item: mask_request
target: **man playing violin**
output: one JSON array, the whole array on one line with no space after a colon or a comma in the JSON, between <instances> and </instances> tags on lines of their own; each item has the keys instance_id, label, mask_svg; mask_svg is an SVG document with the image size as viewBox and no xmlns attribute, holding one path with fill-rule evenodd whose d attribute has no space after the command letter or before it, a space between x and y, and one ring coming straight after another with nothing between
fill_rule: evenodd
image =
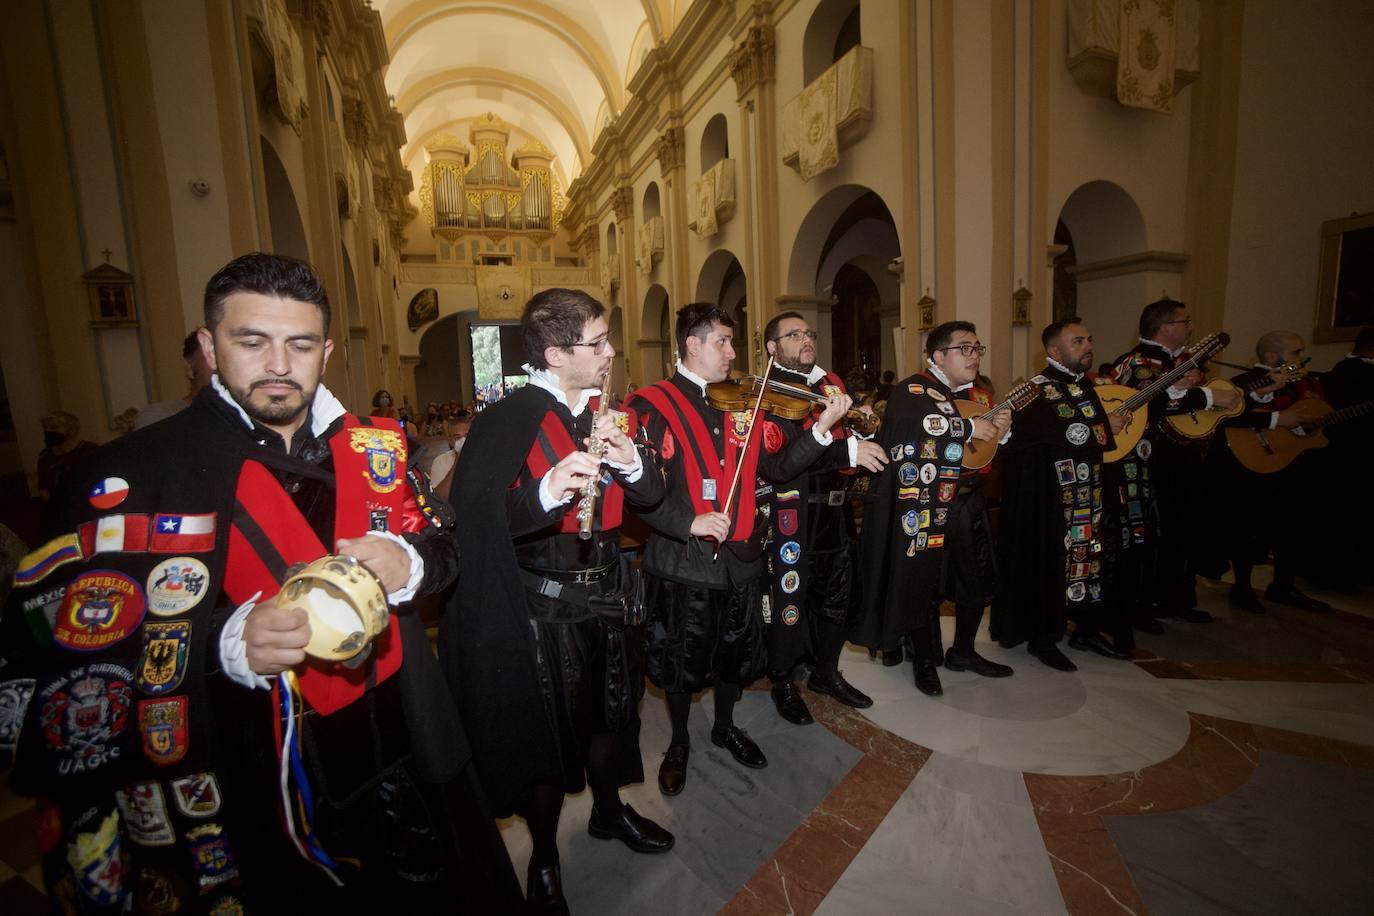
<instances>
[{"instance_id":1,"label":"man playing violin","mask_svg":"<svg viewBox=\"0 0 1374 916\"><path fill-rule=\"evenodd\" d=\"M922 693L940 696L938 616L946 563L957 561L946 556L953 515L957 509L964 446L971 440L999 441L1011 427L1010 411L1000 410L990 419L962 419L954 405L955 391L973 385L984 349L971 322L953 321L936 327L926 339L927 370L900 381L890 397L877 440L891 460L872 485L874 499L865 512L859 547L860 618L851 637L855 643L896 656L903 641L909 639L914 651L915 684ZM972 643L984 608L979 603L976 618L967 613L956 619L955 654L973 661Z\"/></svg>"},{"instance_id":2,"label":"man playing violin","mask_svg":"<svg viewBox=\"0 0 1374 916\"><path fill-rule=\"evenodd\" d=\"M1265 608L1252 590L1251 579L1254 563L1263 562L1272 547L1275 577L1265 593L1266 600L1310 611L1330 610L1330 606L1297 590L1294 580L1299 548L1298 533L1306 528L1301 517L1275 524L1272 509L1287 502L1298 510L1314 503L1299 496L1313 472L1309 461L1302 458L1284 470L1271 474L1256 474L1242 466L1230 449L1226 434L1216 436L1206 458L1207 492L1215 494L1219 504L1217 537L1213 541L1221 555L1217 567L1223 568L1228 560L1235 577L1229 596L1230 606L1254 613L1264 613ZM1256 343L1256 366L1230 379L1239 390L1249 389L1243 414L1222 422L1225 427L1259 430L1294 429L1303 421L1292 405L1302 397L1322 397L1321 384L1313 377L1300 378L1299 370L1280 367L1300 367L1305 361L1305 341L1293 331L1275 330L1262 335Z\"/></svg>"},{"instance_id":3,"label":"man playing violin","mask_svg":"<svg viewBox=\"0 0 1374 916\"><path fill-rule=\"evenodd\" d=\"M461 581L441 622L440 658L460 703L485 793L497 817L518 813L528 822L533 847L527 874L527 899L542 912L566 912L556 834L564 795L589 786L594 799L587 831L594 837L620 840L637 853L660 853L672 848L674 836L620 800L619 787L643 780L637 709L643 689L637 577L620 555L620 526L625 507L651 507L663 497L663 481L630 440L634 417L597 411L613 356L603 304L579 290L542 290L525 305L520 326L530 383L478 414L455 474L452 501L460 519ZM581 537L580 498L591 480L597 488L588 537ZM600 458L582 448L597 440Z\"/></svg>"},{"instance_id":4,"label":"man playing violin","mask_svg":"<svg viewBox=\"0 0 1374 916\"><path fill-rule=\"evenodd\" d=\"M680 359L671 378L637 391L626 403L640 418L641 435L653 447L668 493L656 509L642 515L653 529L641 563L646 576L647 674L665 692L673 734L658 775L661 791L674 796L684 788L689 751L688 719L693 693L714 687L713 743L728 750L737 762L752 769L766 766L766 757L744 731L733 724L733 711L742 687L765 672L766 663L762 597L766 569L761 541L767 530L767 503L756 490L756 478L791 480L816 461L832 442L828 432L852 405L844 393L829 397L810 434L794 436L785 447L773 452L762 447L764 439L786 436L780 428L762 429L769 421L747 409L724 410L708 402L707 385L725 380L734 357L732 319L710 303L695 303L678 310L675 331Z\"/></svg>"},{"instance_id":5,"label":"man playing violin","mask_svg":"<svg viewBox=\"0 0 1374 916\"><path fill-rule=\"evenodd\" d=\"M882 448L838 423L828 431L833 440L816 462L794 478L774 482L772 497L773 536L770 544L771 592L768 604L768 665L772 700L782 718L799 726L814 721L793 679L793 669L805 654L814 658L814 669L806 685L813 691L826 694L853 708L868 708L873 701L843 678L837 663L846 638L845 624L849 608L855 524L852 507L846 496L844 477L859 466L878 474L888 461ZM764 330L765 347L776 362L772 378L826 397L847 393L842 379L816 365L816 333L798 312L783 312L770 320ZM799 421L775 420L791 437L814 428L816 411ZM765 447L776 452L788 441L782 436L765 437Z\"/></svg>"},{"instance_id":6,"label":"man playing violin","mask_svg":"<svg viewBox=\"0 0 1374 916\"><path fill-rule=\"evenodd\" d=\"M1190 622L1210 622L1210 614L1198 609L1193 567L1195 530L1188 517L1199 491L1200 450L1170 439L1161 428L1167 416L1236 405L1238 399L1234 391L1206 386L1203 372L1192 369L1167 390L1167 395L1149 402L1149 426L1134 450L1106 468L1107 484L1138 495L1125 498L1120 516L1123 548L1116 569L1122 596L1143 596L1133 610L1136 626L1146 632L1163 633L1156 616L1171 617ZM1184 303L1166 297L1144 306L1139 321L1139 344L1112 362L1115 383L1141 390L1178 365L1190 337L1193 322ZM1159 532L1168 530L1169 537L1159 537Z\"/></svg>"}]
</instances>

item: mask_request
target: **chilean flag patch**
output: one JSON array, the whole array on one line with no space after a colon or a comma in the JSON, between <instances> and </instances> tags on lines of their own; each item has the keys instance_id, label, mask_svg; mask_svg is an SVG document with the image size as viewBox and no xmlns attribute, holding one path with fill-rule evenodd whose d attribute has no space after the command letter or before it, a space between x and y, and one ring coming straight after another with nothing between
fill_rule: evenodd
<instances>
[{"instance_id":1,"label":"chilean flag patch","mask_svg":"<svg viewBox=\"0 0 1374 916\"><path fill-rule=\"evenodd\" d=\"M165 513L157 513L154 518L149 548L151 552L160 553L203 552L215 549L216 513L185 515Z\"/></svg>"},{"instance_id":2,"label":"chilean flag patch","mask_svg":"<svg viewBox=\"0 0 1374 916\"><path fill-rule=\"evenodd\" d=\"M93 486L88 495L89 504L98 509L108 509L116 507L125 500L129 492L128 482L120 477L105 478Z\"/></svg>"}]
</instances>

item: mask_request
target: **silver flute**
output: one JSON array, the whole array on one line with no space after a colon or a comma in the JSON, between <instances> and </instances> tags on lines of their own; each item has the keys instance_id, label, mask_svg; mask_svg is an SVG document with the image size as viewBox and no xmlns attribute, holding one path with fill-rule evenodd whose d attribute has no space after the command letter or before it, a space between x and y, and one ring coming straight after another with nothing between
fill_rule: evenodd
<instances>
[{"instance_id":1,"label":"silver flute","mask_svg":"<svg viewBox=\"0 0 1374 916\"><path fill-rule=\"evenodd\" d=\"M599 495L599 473L591 476L583 486L577 509L577 518L579 522L579 539L588 540L592 534L596 502ZM595 426L597 421L608 414L611 398L603 388L598 407L593 417L592 426L593 430L587 450L589 454L598 459L603 457L607 445L594 434Z\"/></svg>"}]
</instances>

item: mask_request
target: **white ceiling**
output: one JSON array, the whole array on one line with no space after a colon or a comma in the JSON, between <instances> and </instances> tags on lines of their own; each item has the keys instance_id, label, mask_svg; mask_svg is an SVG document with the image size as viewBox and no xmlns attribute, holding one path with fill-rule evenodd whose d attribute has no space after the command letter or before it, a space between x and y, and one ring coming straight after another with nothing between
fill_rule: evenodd
<instances>
[{"instance_id":1,"label":"white ceiling","mask_svg":"<svg viewBox=\"0 0 1374 916\"><path fill-rule=\"evenodd\" d=\"M603 120L617 115L627 100L625 84L645 51L665 39L691 0L371 0L381 16L391 60L384 80L405 120L408 145L402 152L403 163L418 176L425 163L423 145L442 131L468 142L467 122L491 111L515 127L512 148L534 138L556 153L554 168L565 186L581 172Z\"/></svg>"}]
</instances>

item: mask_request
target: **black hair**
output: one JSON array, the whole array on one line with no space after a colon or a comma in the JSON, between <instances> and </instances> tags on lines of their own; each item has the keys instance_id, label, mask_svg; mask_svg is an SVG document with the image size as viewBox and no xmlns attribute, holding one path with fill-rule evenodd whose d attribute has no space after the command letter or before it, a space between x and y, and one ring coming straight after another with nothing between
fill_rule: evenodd
<instances>
[{"instance_id":1,"label":"black hair","mask_svg":"<svg viewBox=\"0 0 1374 916\"><path fill-rule=\"evenodd\" d=\"M777 338L779 326L783 320L790 319L799 319L805 321L805 316L796 311L785 311L771 318L764 328L763 335L763 339L765 343L775 341Z\"/></svg>"},{"instance_id":2,"label":"black hair","mask_svg":"<svg viewBox=\"0 0 1374 916\"><path fill-rule=\"evenodd\" d=\"M717 323L728 328L734 328L734 321L728 314L712 303L699 302L686 304L676 312L675 333L679 358L684 358L687 352L686 342L688 338L694 336L704 341L708 335L713 324Z\"/></svg>"},{"instance_id":3,"label":"black hair","mask_svg":"<svg viewBox=\"0 0 1374 916\"><path fill-rule=\"evenodd\" d=\"M1047 352L1049 344L1059 338L1067 326L1084 323L1079 316L1071 316L1051 323L1044 328L1041 335L1042 346Z\"/></svg>"},{"instance_id":4,"label":"black hair","mask_svg":"<svg viewBox=\"0 0 1374 916\"><path fill-rule=\"evenodd\" d=\"M204 325L213 332L222 318L225 300L232 295L245 292L311 303L319 308L323 318L324 336L328 336L331 314L327 294L321 280L311 265L296 258L260 252L254 252L238 257L221 268L207 283L204 296Z\"/></svg>"},{"instance_id":5,"label":"black hair","mask_svg":"<svg viewBox=\"0 0 1374 916\"><path fill-rule=\"evenodd\" d=\"M199 349L198 331L193 331L185 337L183 342L182 355L183 360L191 360Z\"/></svg>"},{"instance_id":6,"label":"black hair","mask_svg":"<svg viewBox=\"0 0 1374 916\"><path fill-rule=\"evenodd\" d=\"M1139 334L1142 339L1153 340L1165 323L1171 320L1175 312L1186 307L1183 302L1172 299L1166 295L1162 298L1151 303L1143 308L1139 321Z\"/></svg>"},{"instance_id":7,"label":"black hair","mask_svg":"<svg viewBox=\"0 0 1374 916\"><path fill-rule=\"evenodd\" d=\"M931 331L926 341L926 357L933 359L934 353L943 348L947 347L956 332L964 331L976 334L976 327L972 322L956 320L940 324Z\"/></svg>"},{"instance_id":8,"label":"black hair","mask_svg":"<svg viewBox=\"0 0 1374 916\"><path fill-rule=\"evenodd\" d=\"M529 364L538 369L547 369L544 352L549 346L569 350L574 343L578 343L587 323L605 313L604 305L583 291L563 288L550 288L534 295L525 305L520 322L522 341Z\"/></svg>"}]
</instances>

